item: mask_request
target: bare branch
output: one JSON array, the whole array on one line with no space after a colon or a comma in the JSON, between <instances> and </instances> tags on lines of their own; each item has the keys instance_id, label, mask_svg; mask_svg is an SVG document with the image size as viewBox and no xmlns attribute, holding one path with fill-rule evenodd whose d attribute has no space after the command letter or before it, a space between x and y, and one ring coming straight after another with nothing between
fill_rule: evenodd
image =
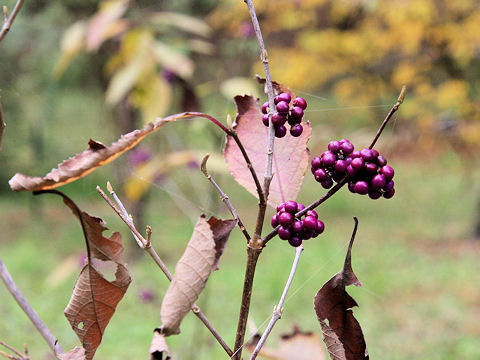
<instances>
[{"instance_id":1,"label":"bare branch","mask_svg":"<svg viewBox=\"0 0 480 360\"><path fill-rule=\"evenodd\" d=\"M292 282L296 271L301 254L304 249L302 244L296 248L296 252L293 264L292 265L291 271L280 299L279 303L275 307L273 312L272 317L264 333L257 344L249 360L254 360L263 346L265 342L272 330L276 322L280 319L283 312L283 304Z\"/></svg>"},{"instance_id":2,"label":"bare branch","mask_svg":"<svg viewBox=\"0 0 480 360\"><path fill-rule=\"evenodd\" d=\"M24 0L18 0L10 16L8 16L7 8L5 7L3 8L5 17L3 26L1 30L0 31L0 41L2 40L9 31L12 24L17 15L21 8L24 2Z\"/></svg>"},{"instance_id":3,"label":"bare branch","mask_svg":"<svg viewBox=\"0 0 480 360\"><path fill-rule=\"evenodd\" d=\"M4 132L6 125L3 118L3 111L1 103L1 96L0 99L0 150L1 152L2 148L1 146Z\"/></svg>"},{"instance_id":4,"label":"bare branch","mask_svg":"<svg viewBox=\"0 0 480 360\"><path fill-rule=\"evenodd\" d=\"M240 219L236 210L232 204L229 198L223 191L208 172L207 169L206 164L210 155L206 154L202 161L201 166L201 171L219 193L223 202L224 202L226 206L229 210L234 218L237 222L237 224L244 235L248 243L251 238L241 219Z\"/></svg>"},{"instance_id":5,"label":"bare branch","mask_svg":"<svg viewBox=\"0 0 480 360\"><path fill-rule=\"evenodd\" d=\"M56 338L42 321L37 314L30 305L17 286L1 259L0 260L0 275L6 287L11 294L14 298L17 303L28 317L45 340L54 353L57 358L57 354L63 353L63 350L59 344Z\"/></svg>"},{"instance_id":6,"label":"bare branch","mask_svg":"<svg viewBox=\"0 0 480 360\"><path fill-rule=\"evenodd\" d=\"M137 244L149 254L165 275L169 281L172 281L173 276L152 246L150 241L152 230L150 226L147 226L147 240L142 236L136 228L131 217L126 210L123 204L114 191L110 183L108 181L107 187L119 206L122 210L118 209L117 207L99 186L96 187L97 191L124 222L128 226L137 242ZM193 303L192 307L192 311L202 322L208 329L226 352L230 356L232 356L233 352L226 343L197 305Z\"/></svg>"},{"instance_id":7,"label":"bare branch","mask_svg":"<svg viewBox=\"0 0 480 360\"><path fill-rule=\"evenodd\" d=\"M23 357L25 356L9 345L0 340L0 345L4 347L9 350L15 354L21 359L25 358ZM10 355L6 353L2 352L1 353L2 355L8 358L17 359L17 358Z\"/></svg>"}]
</instances>

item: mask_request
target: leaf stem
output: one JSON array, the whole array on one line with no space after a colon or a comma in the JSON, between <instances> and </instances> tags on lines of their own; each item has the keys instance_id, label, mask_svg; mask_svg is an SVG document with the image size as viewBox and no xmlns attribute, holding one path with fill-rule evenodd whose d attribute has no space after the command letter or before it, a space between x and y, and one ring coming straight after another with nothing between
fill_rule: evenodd
<instances>
[{"instance_id":1,"label":"leaf stem","mask_svg":"<svg viewBox=\"0 0 480 360\"><path fill-rule=\"evenodd\" d=\"M9 31L12 24L20 10L24 2L24 0L18 0L12 12L9 17L8 14L7 7L5 6L3 7L4 17L4 23L1 30L0 31L0 41L2 40Z\"/></svg>"},{"instance_id":2,"label":"leaf stem","mask_svg":"<svg viewBox=\"0 0 480 360\"><path fill-rule=\"evenodd\" d=\"M283 311L283 304L292 282L297 269L300 257L304 249L303 245L296 247L296 251L295 256L289 276L280 299L279 303L275 307L273 312L272 317L264 333L257 344L249 360L254 360L263 346L265 342L272 330L276 322L281 318Z\"/></svg>"},{"instance_id":3,"label":"leaf stem","mask_svg":"<svg viewBox=\"0 0 480 360\"><path fill-rule=\"evenodd\" d=\"M219 193L223 202L224 202L226 206L229 210L232 215L237 222L237 224L244 235L248 243L251 238L241 219L240 219L236 210L232 204L228 196L223 191L208 172L206 165L210 154L206 154L202 161L201 166L201 171Z\"/></svg>"},{"instance_id":4,"label":"leaf stem","mask_svg":"<svg viewBox=\"0 0 480 360\"><path fill-rule=\"evenodd\" d=\"M63 350L59 344L56 338L42 321L38 315L28 302L14 281L4 263L0 260L0 277L3 281L7 289L11 294L17 303L27 316L34 325L45 340L54 353L57 358L58 358L57 354L63 353Z\"/></svg>"},{"instance_id":5,"label":"leaf stem","mask_svg":"<svg viewBox=\"0 0 480 360\"><path fill-rule=\"evenodd\" d=\"M96 189L102 197L125 223L128 226L140 247L149 254L162 271L169 281L173 281L173 276L154 248L151 245L150 238L152 231L150 226L147 227L147 240L142 236L136 228L131 217L126 210L123 204L119 198L115 193L111 184L108 181L107 187L119 206L122 210L118 209L117 207L98 185ZM193 304L191 310L197 316L212 334L229 356L233 356L233 352L228 345L213 326L197 305Z\"/></svg>"},{"instance_id":6,"label":"leaf stem","mask_svg":"<svg viewBox=\"0 0 480 360\"><path fill-rule=\"evenodd\" d=\"M398 109L401 104L403 103L406 93L406 86L403 86L400 93L396 103L394 105L387 115L377 132L377 133L368 149L372 149L383 131L389 121L393 115Z\"/></svg>"}]
</instances>

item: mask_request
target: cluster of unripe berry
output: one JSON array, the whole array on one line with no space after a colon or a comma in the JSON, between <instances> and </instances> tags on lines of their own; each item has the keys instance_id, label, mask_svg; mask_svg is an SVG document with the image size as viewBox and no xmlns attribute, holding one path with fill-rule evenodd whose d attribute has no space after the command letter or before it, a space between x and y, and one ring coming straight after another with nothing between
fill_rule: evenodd
<instances>
[{"instance_id":1,"label":"cluster of unripe berry","mask_svg":"<svg viewBox=\"0 0 480 360\"><path fill-rule=\"evenodd\" d=\"M281 93L274 98L275 108L276 111L272 114L272 123L275 130L275 135L277 138L281 138L285 136L287 132L286 123L290 124L290 129L289 131L292 136L297 137L301 135L303 131L301 123L307 104L306 100L300 97L295 97L292 102L292 96L288 93ZM268 127L269 125L269 103L265 102L262 106L263 119L262 120L264 125ZM290 103L292 103L292 107L290 107Z\"/></svg>"},{"instance_id":2,"label":"cluster of unripe berry","mask_svg":"<svg viewBox=\"0 0 480 360\"><path fill-rule=\"evenodd\" d=\"M275 228L279 225L278 234L282 240L288 240L289 244L295 247L301 245L303 240L305 240L316 237L324 231L325 225L321 220L318 220L318 214L313 210L308 210L304 215L303 219L294 217L296 213L306 208L303 204L292 201L288 201L277 206L277 213L272 217L271 222L272 227Z\"/></svg>"},{"instance_id":3,"label":"cluster of unripe berry","mask_svg":"<svg viewBox=\"0 0 480 360\"><path fill-rule=\"evenodd\" d=\"M394 169L388 165L386 158L379 154L378 150L366 148L360 151L354 151L354 146L348 139L343 139L339 141L331 141L328 146L328 151L326 151L319 157L313 157L311 164L311 170L316 180L321 183L322 187L328 189L333 186L333 181L338 182L346 176L348 176L348 187L351 192L363 195L368 194L370 198L375 199L382 197L389 199L393 196L395 192L393 179L394 173Z\"/></svg>"}]
</instances>

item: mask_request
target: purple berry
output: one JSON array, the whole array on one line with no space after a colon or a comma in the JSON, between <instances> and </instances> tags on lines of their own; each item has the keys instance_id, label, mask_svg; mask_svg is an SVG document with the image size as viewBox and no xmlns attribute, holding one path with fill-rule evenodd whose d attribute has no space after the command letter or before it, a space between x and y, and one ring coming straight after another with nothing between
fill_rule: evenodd
<instances>
[{"instance_id":1,"label":"purple berry","mask_svg":"<svg viewBox=\"0 0 480 360\"><path fill-rule=\"evenodd\" d=\"M279 225L278 218L278 214L276 214L272 216L271 222L271 226L274 228Z\"/></svg>"},{"instance_id":2,"label":"purple berry","mask_svg":"<svg viewBox=\"0 0 480 360\"><path fill-rule=\"evenodd\" d=\"M360 151L353 151L350 155L350 156L352 159L361 157L361 155Z\"/></svg>"},{"instance_id":3,"label":"purple berry","mask_svg":"<svg viewBox=\"0 0 480 360\"><path fill-rule=\"evenodd\" d=\"M285 204L285 211L289 213L294 215L297 211L298 206L297 202L293 201L287 201Z\"/></svg>"},{"instance_id":4,"label":"purple berry","mask_svg":"<svg viewBox=\"0 0 480 360\"><path fill-rule=\"evenodd\" d=\"M350 192L355 193L355 188L354 190L355 183L351 181L348 184L348 188Z\"/></svg>"},{"instance_id":5,"label":"purple berry","mask_svg":"<svg viewBox=\"0 0 480 360\"><path fill-rule=\"evenodd\" d=\"M281 114L277 112L272 115L272 122L273 126L277 128L278 127L285 124L286 120L286 118Z\"/></svg>"},{"instance_id":6,"label":"purple berry","mask_svg":"<svg viewBox=\"0 0 480 360\"><path fill-rule=\"evenodd\" d=\"M392 179L394 176L394 169L390 166L386 165L382 167L380 171L384 175L386 180L388 181Z\"/></svg>"},{"instance_id":7,"label":"purple berry","mask_svg":"<svg viewBox=\"0 0 480 360\"><path fill-rule=\"evenodd\" d=\"M365 161L370 161L374 159L374 155L371 149L362 149L360 152L361 156L364 160Z\"/></svg>"},{"instance_id":8,"label":"purple berry","mask_svg":"<svg viewBox=\"0 0 480 360\"><path fill-rule=\"evenodd\" d=\"M319 234L323 233L324 229L325 229L325 225L324 224L321 220L317 220L316 233Z\"/></svg>"},{"instance_id":9,"label":"purple berry","mask_svg":"<svg viewBox=\"0 0 480 360\"><path fill-rule=\"evenodd\" d=\"M269 103L268 101L266 102L262 105L262 113L264 114L268 114L269 107Z\"/></svg>"},{"instance_id":10,"label":"purple berry","mask_svg":"<svg viewBox=\"0 0 480 360\"><path fill-rule=\"evenodd\" d=\"M339 182L344 176L344 174L333 173L332 175L332 179L336 182Z\"/></svg>"},{"instance_id":11,"label":"purple berry","mask_svg":"<svg viewBox=\"0 0 480 360\"><path fill-rule=\"evenodd\" d=\"M302 240L298 237L295 236L289 239L288 240L288 241L291 246L296 247L300 246L302 244Z\"/></svg>"},{"instance_id":12,"label":"purple berry","mask_svg":"<svg viewBox=\"0 0 480 360\"><path fill-rule=\"evenodd\" d=\"M307 240L311 238L315 233L315 231L308 231L304 230L301 235L301 237L305 240Z\"/></svg>"},{"instance_id":13,"label":"purple berry","mask_svg":"<svg viewBox=\"0 0 480 360\"><path fill-rule=\"evenodd\" d=\"M299 212L305 209L305 205L301 203L298 203L297 210Z\"/></svg>"},{"instance_id":14,"label":"purple berry","mask_svg":"<svg viewBox=\"0 0 480 360\"><path fill-rule=\"evenodd\" d=\"M384 198L389 199L393 197L395 193L395 189L394 188L392 189L391 190L384 193L383 196Z\"/></svg>"},{"instance_id":15,"label":"purple berry","mask_svg":"<svg viewBox=\"0 0 480 360\"><path fill-rule=\"evenodd\" d=\"M350 177L354 177L356 173L356 169L351 166L353 165L348 165L347 168L347 175Z\"/></svg>"},{"instance_id":16,"label":"purple berry","mask_svg":"<svg viewBox=\"0 0 480 360\"><path fill-rule=\"evenodd\" d=\"M375 160L379 155L379 152L377 150L373 149L371 149L371 150L373 154Z\"/></svg>"},{"instance_id":17,"label":"purple berry","mask_svg":"<svg viewBox=\"0 0 480 360\"><path fill-rule=\"evenodd\" d=\"M306 100L300 97L296 97L295 99L294 97L293 104L294 106L298 106L304 110L306 109L307 105L307 104Z\"/></svg>"},{"instance_id":18,"label":"purple berry","mask_svg":"<svg viewBox=\"0 0 480 360\"><path fill-rule=\"evenodd\" d=\"M352 159L351 165L348 166L350 166L356 170L361 170L364 166L364 161L362 157L359 157Z\"/></svg>"},{"instance_id":19,"label":"purple berry","mask_svg":"<svg viewBox=\"0 0 480 360\"><path fill-rule=\"evenodd\" d=\"M350 157L346 157L345 160L348 166L349 165L350 165L353 159Z\"/></svg>"},{"instance_id":20,"label":"purple berry","mask_svg":"<svg viewBox=\"0 0 480 360\"><path fill-rule=\"evenodd\" d=\"M326 167L330 167L334 165L335 165L336 159L336 157L333 153L329 152L324 152L321 159L322 159L322 164Z\"/></svg>"},{"instance_id":21,"label":"purple berry","mask_svg":"<svg viewBox=\"0 0 480 360\"><path fill-rule=\"evenodd\" d=\"M284 101L287 103L290 103L291 99L291 95L288 93L281 93L274 98L279 100L274 103L277 104L279 103L277 102Z\"/></svg>"},{"instance_id":22,"label":"purple berry","mask_svg":"<svg viewBox=\"0 0 480 360\"><path fill-rule=\"evenodd\" d=\"M277 212L281 212L285 210L285 203L282 203L278 205L277 206L276 208Z\"/></svg>"},{"instance_id":23,"label":"purple berry","mask_svg":"<svg viewBox=\"0 0 480 360\"><path fill-rule=\"evenodd\" d=\"M365 167L366 171L372 173L376 173L378 169L377 165L373 163L369 162L371 163L366 163L364 167Z\"/></svg>"},{"instance_id":24,"label":"purple berry","mask_svg":"<svg viewBox=\"0 0 480 360\"><path fill-rule=\"evenodd\" d=\"M289 110L289 105L288 103L284 101L280 101L277 105L276 103L276 110L280 113L287 113Z\"/></svg>"},{"instance_id":25,"label":"purple berry","mask_svg":"<svg viewBox=\"0 0 480 360\"><path fill-rule=\"evenodd\" d=\"M330 141L330 143L328 145L328 150L333 151L331 152L336 153L341 149L341 145L339 141Z\"/></svg>"},{"instance_id":26,"label":"purple berry","mask_svg":"<svg viewBox=\"0 0 480 360\"><path fill-rule=\"evenodd\" d=\"M349 142L343 142L341 145L341 149L344 153L345 154L351 154L354 150L354 145Z\"/></svg>"},{"instance_id":27,"label":"purple berry","mask_svg":"<svg viewBox=\"0 0 480 360\"><path fill-rule=\"evenodd\" d=\"M380 189L384 187L386 183L386 181L384 175L380 174L378 174L374 176L371 181L371 185L373 189Z\"/></svg>"},{"instance_id":28,"label":"purple berry","mask_svg":"<svg viewBox=\"0 0 480 360\"><path fill-rule=\"evenodd\" d=\"M391 180L387 182L383 188L383 190L387 192L392 190L394 187L394 182L395 181Z\"/></svg>"},{"instance_id":29,"label":"purple berry","mask_svg":"<svg viewBox=\"0 0 480 360\"><path fill-rule=\"evenodd\" d=\"M327 173L324 169L320 168L321 169L317 169L314 173L315 180L318 182L321 182L327 180L329 177Z\"/></svg>"},{"instance_id":30,"label":"purple berry","mask_svg":"<svg viewBox=\"0 0 480 360\"><path fill-rule=\"evenodd\" d=\"M329 178L328 178L325 180L320 182L321 186L326 189L328 189L332 187L333 185L333 180Z\"/></svg>"},{"instance_id":31,"label":"purple berry","mask_svg":"<svg viewBox=\"0 0 480 360\"><path fill-rule=\"evenodd\" d=\"M264 114L262 118L262 121L264 125L268 127L269 125L269 118L268 114Z\"/></svg>"},{"instance_id":32,"label":"purple berry","mask_svg":"<svg viewBox=\"0 0 480 360\"><path fill-rule=\"evenodd\" d=\"M290 227L294 220L294 218L292 214L286 211L279 214L278 219L279 224L283 227L286 228Z\"/></svg>"},{"instance_id":33,"label":"purple berry","mask_svg":"<svg viewBox=\"0 0 480 360\"><path fill-rule=\"evenodd\" d=\"M312 210L308 210L305 215L307 216L311 216L315 218L316 219L318 219L318 215L316 211Z\"/></svg>"},{"instance_id":34,"label":"purple berry","mask_svg":"<svg viewBox=\"0 0 480 360\"><path fill-rule=\"evenodd\" d=\"M290 111L290 115L293 119L300 120L303 118L304 114L304 113L303 109L297 106L294 106Z\"/></svg>"},{"instance_id":35,"label":"purple berry","mask_svg":"<svg viewBox=\"0 0 480 360\"><path fill-rule=\"evenodd\" d=\"M336 173L339 174L344 174L346 171L348 166L346 161L344 160L337 160L334 168Z\"/></svg>"},{"instance_id":36,"label":"purple berry","mask_svg":"<svg viewBox=\"0 0 480 360\"><path fill-rule=\"evenodd\" d=\"M275 136L278 138L282 138L286 135L287 131L286 127L283 125L278 126L280 127L275 128Z\"/></svg>"},{"instance_id":37,"label":"purple berry","mask_svg":"<svg viewBox=\"0 0 480 360\"><path fill-rule=\"evenodd\" d=\"M377 164L381 167L385 166L387 163L387 162L386 158L381 155L379 155L376 160L377 160Z\"/></svg>"},{"instance_id":38,"label":"purple berry","mask_svg":"<svg viewBox=\"0 0 480 360\"><path fill-rule=\"evenodd\" d=\"M354 186L355 193L357 193L363 195L367 194L369 189L368 183L365 181L358 181Z\"/></svg>"},{"instance_id":39,"label":"purple berry","mask_svg":"<svg viewBox=\"0 0 480 360\"><path fill-rule=\"evenodd\" d=\"M382 193L380 191L376 190L370 190L368 193L369 197L374 200L375 200L381 197L382 195Z\"/></svg>"},{"instance_id":40,"label":"purple berry","mask_svg":"<svg viewBox=\"0 0 480 360\"><path fill-rule=\"evenodd\" d=\"M291 136L295 137L299 137L302 133L303 132L303 128L302 125L298 124L293 127L291 127L290 132Z\"/></svg>"},{"instance_id":41,"label":"purple berry","mask_svg":"<svg viewBox=\"0 0 480 360\"><path fill-rule=\"evenodd\" d=\"M279 237L283 240L287 240L291 237L291 233L290 230L281 226L280 225L278 232Z\"/></svg>"},{"instance_id":42,"label":"purple berry","mask_svg":"<svg viewBox=\"0 0 480 360\"><path fill-rule=\"evenodd\" d=\"M317 157L312 158L311 164L312 168L316 168L314 169L320 168L322 163L321 158L317 156Z\"/></svg>"},{"instance_id":43,"label":"purple berry","mask_svg":"<svg viewBox=\"0 0 480 360\"><path fill-rule=\"evenodd\" d=\"M303 231L303 221L295 221L292 226L291 228L294 233L299 234Z\"/></svg>"}]
</instances>

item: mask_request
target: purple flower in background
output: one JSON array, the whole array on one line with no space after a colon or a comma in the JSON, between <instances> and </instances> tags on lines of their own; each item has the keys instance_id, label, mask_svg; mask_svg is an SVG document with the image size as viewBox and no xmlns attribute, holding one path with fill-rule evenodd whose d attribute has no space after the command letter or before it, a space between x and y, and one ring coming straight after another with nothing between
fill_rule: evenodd
<instances>
[{"instance_id":1,"label":"purple flower in background","mask_svg":"<svg viewBox=\"0 0 480 360\"><path fill-rule=\"evenodd\" d=\"M243 22L239 27L238 31L240 35L246 38L250 38L254 37L255 34L253 26L250 22Z\"/></svg>"},{"instance_id":2,"label":"purple flower in background","mask_svg":"<svg viewBox=\"0 0 480 360\"><path fill-rule=\"evenodd\" d=\"M138 148L131 151L129 157L129 162L131 166L135 167L139 166L143 164L152 158L152 154L151 151L145 148Z\"/></svg>"},{"instance_id":3,"label":"purple flower in background","mask_svg":"<svg viewBox=\"0 0 480 360\"><path fill-rule=\"evenodd\" d=\"M150 303L154 301L155 299L155 295L151 289L145 288L147 289L142 289L139 294L139 296L140 300L144 303Z\"/></svg>"}]
</instances>

